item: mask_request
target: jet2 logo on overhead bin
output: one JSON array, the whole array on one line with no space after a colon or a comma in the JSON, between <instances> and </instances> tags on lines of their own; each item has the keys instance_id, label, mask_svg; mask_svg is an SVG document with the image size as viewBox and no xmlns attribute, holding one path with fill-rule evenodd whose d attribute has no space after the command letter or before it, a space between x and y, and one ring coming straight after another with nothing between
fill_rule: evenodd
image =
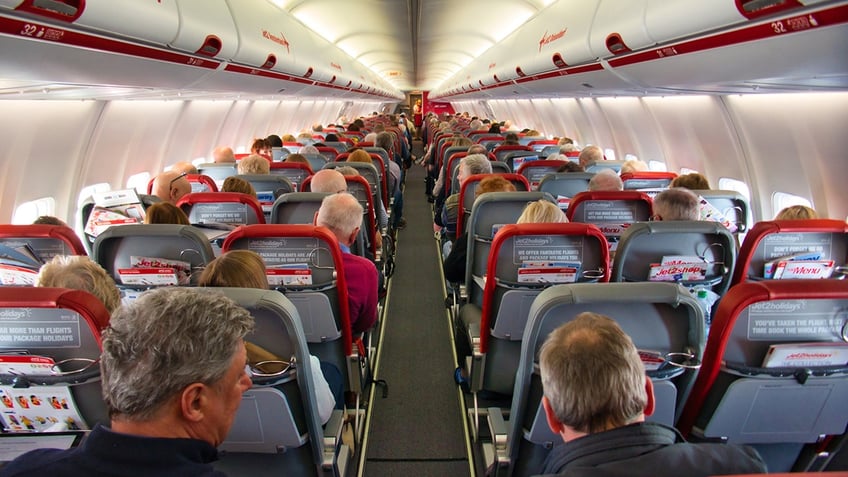
<instances>
[{"instance_id":1,"label":"jet2 logo on overhead bin","mask_svg":"<svg viewBox=\"0 0 848 477\"><path fill-rule=\"evenodd\" d=\"M805 15L787 19L784 21L771 22L771 26L774 32L778 34L786 33L790 31L797 31L809 29L818 26L818 22L813 15Z\"/></svg>"}]
</instances>

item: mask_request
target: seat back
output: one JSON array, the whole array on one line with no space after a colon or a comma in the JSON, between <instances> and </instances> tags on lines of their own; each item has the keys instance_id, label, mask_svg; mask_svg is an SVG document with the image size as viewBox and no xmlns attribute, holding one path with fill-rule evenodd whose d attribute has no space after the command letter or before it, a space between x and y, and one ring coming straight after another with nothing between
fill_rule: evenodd
<instances>
[{"instance_id":1,"label":"seat back","mask_svg":"<svg viewBox=\"0 0 848 477\"><path fill-rule=\"evenodd\" d=\"M300 187L305 179L313 174L313 170L308 164L289 162L277 162L271 164L270 173L272 175L280 175L287 178L291 184L293 191L297 191L301 190Z\"/></svg>"},{"instance_id":2,"label":"seat back","mask_svg":"<svg viewBox=\"0 0 848 477\"><path fill-rule=\"evenodd\" d=\"M501 144L492 150L495 156L497 161L507 162L507 154L518 151L523 152L528 152L527 156L528 155L533 155L537 154L531 147L523 145L507 145Z\"/></svg>"},{"instance_id":3,"label":"seat back","mask_svg":"<svg viewBox=\"0 0 848 477\"><path fill-rule=\"evenodd\" d=\"M317 146L319 153L325 158L328 163L334 161L338 153L338 151L334 148L326 146Z\"/></svg>"},{"instance_id":4,"label":"seat back","mask_svg":"<svg viewBox=\"0 0 848 477\"><path fill-rule=\"evenodd\" d=\"M219 190L227 177L238 175L237 164L235 163L205 163L197 166L199 174L209 177L214 181Z\"/></svg>"},{"instance_id":5,"label":"seat back","mask_svg":"<svg viewBox=\"0 0 848 477\"><path fill-rule=\"evenodd\" d=\"M265 217L259 201L250 195L241 193L229 192L208 192L206 193L192 193L184 195L176 204L187 214L190 224L222 224L235 225L261 223L265 223Z\"/></svg>"},{"instance_id":6,"label":"seat back","mask_svg":"<svg viewBox=\"0 0 848 477\"><path fill-rule=\"evenodd\" d=\"M594 224L599 227L611 243L617 242L620 236L629 225L635 222L649 220L652 215L652 201L649 196L641 192L633 191L586 191L578 194L572 198L568 206L567 214L569 221Z\"/></svg>"},{"instance_id":7,"label":"seat back","mask_svg":"<svg viewBox=\"0 0 848 477\"><path fill-rule=\"evenodd\" d=\"M527 143L534 151L541 152L547 148L551 147L555 147L558 149L554 152L558 152L559 146L557 145L558 141L556 140L550 140L542 138L531 138ZM542 155L540 154L543 158L547 157L546 155Z\"/></svg>"},{"instance_id":8,"label":"seat back","mask_svg":"<svg viewBox=\"0 0 848 477\"><path fill-rule=\"evenodd\" d=\"M538 190L548 193L555 197L562 208L567 209L570 199L579 193L587 191L589 182L595 173L576 172L578 173L558 173L548 174L541 178L539 183Z\"/></svg>"},{"instance_id":9,"label":"seat back","mask_svg":"<svg viewBox=\"0 0 848 477\"><path fill-rule=\"evenodd\" d=\"M828 365L829 348L838 346L845 352L848 339L848 282L837 280L772 280L743 283L732 287L720 303L713 319L701 369L678 425L684 435L707 438L722 438L729 442L755 444L766 459L770 471L785 472L791 467L803 443L819 442L822 436L845 434L848 421L848 365L844 357ZM771 353L772 363L767 365L766 360L773 344L783 347ZM783 455L778 459L769 459L776 447Z\"/></svg>"},{"instance_id":10,"label":"seat back","mask_svg":"<svg viewBox=\"0 0 848 477\"><path fill-rule=\"evenodd\" d=\"M59 225L44 225L40 224L24 225L18 225L2 224L0 228L0 245L14 249L18 249L22 247L28 247L28 251L44 264L57 255L86 255L86 251L80 239L70 227Z\"/></svg>"},{"instance_id":11,"label":"seat back","mask_svg":"<svg viewBox=\"0 0 848 477\"><path fill-rule=\"evenodd\" d=\"M327 156L319 153L307 153L302 155L307 159L312 170L315 171L319 170L324 167L324 165L331 161L328 160Z\"/></svg>"},{"instance_id":12,"label":"seat back","mask_svg":"<svg viewBox=\"0 0 848 477\"><path fill-rule=\"evenodd\" d=\"M373 201L375 208L382 203L382 179L376 166L372 164L353 162L334 162L326 164L324 168L336 168L344 166L354 167L359 173L369 184L373 198Z\"/></svg>"},{"instance_id":13,"label":"seat back","mask_svg":"<svg viewBox=\"0 0 848 477\"><path fill-rule=\"evenodd\" d=\"M668 188L671 183L678 175L673 172L649 171L634 172L622 173L620 177L623 183L624 190L654 189L663 188Z\"/></svg>"},{"instance_id":14,"label":"seat back","mask_svg":"<svg viewBox=\"0 0 848 477\"><path fill-rule=\"evenodd\" d=\"M456 236L462 235L464 229L464 225L471 210L476 197L476 191L481 181L491 174L476 174L468 177L462 184L459 191L459 208L457 212L456 232ZM514 185L517 191L529 191L530 187L525 177L517 174L509 173L505 174L499 174Z\"/></svg>"},{"instance_id":15,"label":"seat back","mask_svg":"<svg viewBox=\"0 0 848 477\"><path fill-rule=\"evenodd\" d=\"M556 173L560 167L564 166L569 161L553 160L538 160L534 161L525 161L518 168L517 173L527 178L532 190L537 190L542 179L549 174Z\"/></svg>"},{"instance_id":16,"label":"seat back","mask_svg":"<svg viewBox=\"0 0 848 477\"><path fill-rule=\"evenodd\" d=\"M532 149L528 151L522 150L516 150L510 151L498 158L498 161L503 162L510 168L510 172L517 172L520 166L525 162L536 161L542 159L539 155L540 154Z\"/></svg>"},{"instance_id":17,"label":"seat back","mask_svg":"<svg viewBox=\"0 0 848 477\"><path fill-rule=\"evenodd\" d=\"M236 176L250 183L255 190L264 215L267 220L270 216L271 209L275 200L282 194L293 192L297 190L290 180L285 175L269 174L241 174Z\"/></svg>"},{"instance_id":18,"label":"seat back","mask_svg":"<svg viewBox=\"0 0 848 477\"><path fill-rule=\"evenodd\" d=\"M507 449L510 461L516 463L515 475L526 475L527 469L537 468L541 464L552 445L561 442L561 437L550 432L540 401L542 394L538 357L540 348L550 333L579 314L587 311L609 316L629 335L637 348L662 353L684 353L693 356L692 362L699 361L704 349L704 330L703 313L698 303L688 292L673 284L661 283L609 283L605 284L574 284L553 286L540 293L531 306L521 345L520 356L510 414ZM673 425L689 392L697 370L666 364L655 371L647 371L654 384L655 400L655 413L646 420Z\"/></svg>"},{"instance_id":19,"label":"seat back","mask_svg":"<svg viewBox=\"0 0 848 477\"><path fill-rule=\"evenodd\" d=\"M848 224L839 220L819 219L810 220L791 220L758 222L747 234L740 249L738 263L733 275L731 286L750 280L762 279L769 275L764 273L768 263L770 268L781 259L802 253L811 252L821 259L831 259L837 267L848 263Z\"/></svg>"},{"instance_id":20,"label":"seat back","mask_svg":"<svg viewBox=\"0 0 848 477\"><path fill-rule=\"evenodd\" d=\"M291 152L288 148L282 147L272 147L271 151L272 155L272 163L278 163L284 161L285 159Z\"/></svg>"},{"instance_id":21,"label":"seat back","mask_svg":"<svg viewBox=\"0 0 848 477\"><path fill-rule=\"evenodd\" d=\"M162 276L164 269L171 269L163 274L172 275L176 273L180 285L196 284L199 273L214 257L213 249L206 235L196 228L191 226L168 224L134 224L110 228L98 236L93 245L92 259L105 269L120 287L130 289L144 289L169 282L170 278ZM185 262L182 264L174 264L167 261Z\"/></svg>"},{"instance_id":22,"label":"seat back","mask_svg":"<svg viewBox=\"0 0 848 477\"><path fill-rule=\"evenodd\" d=\"M275 202L272 209L270 223L275 224L313 224L315 215L320 207L323 198L330 195L326 193L310 192L294 192L281 195Z\"/></svg>"},{"instance_id":23,"label":"seat back","mask_svg":"<svg viewBox=\"0 0 848 477\"><path fill-rule=\"evenodd\" d=\"M624 162L619 160L602 160L600 161L596 161L592 163L585 167L585 172L589 172L596 173L603 169L611 169L618 173L619 173Z\"/></svg>"},{"instance_id":24,"label":"seat back","mask_svg":"<svg viewBox=\"0 0 848 477\"><path fill-rule=\"evenodd\" d=\"M613 263L612 281L619 282L650 281L673 281L688 287L709 287L715 294L722 295L728 290L736 258L735 240L730 232L721 223L705 221L660 221L658 222L639 222L631 224L621 236ZM661 265L669 262L665 257L690 257L689 260L679 258L672 261L679 263L697 263L691 267L692 273L686 272L685 276L675 276L682 273ZM662 273L666 271L672 274Z\"/></svg>"},{"instance_id":25,"label":"seat back","mask_svg":"<svg viewBox=\"0 0 848 477\"><path fill-rule=\"evenodd\" d=\"M5 430L42 431L56 422L49 417L66 422L70 429L88 429L98 423L109 424L109 416L101 394L99 359L101 352L101 332L108 326L109 312L97 298L85 291L56 288L37 288L33 287L13 288L0 287L0 354L7 355L26 354L50 358L57 364L63 361L80 359L91 360L87 365L80 360L57 365L63 375L29 374L28 378L22 380L19 376L22 372L0 374L0 393L5 404L1 419ZM22 387L21 382L28 382L31 387ZM73 401L59 405L63 399ZM67 391L69 398L62 397ZM57 402L53 406L50 398Z\"/></svg>"},{"instance_id":26,"label":"seat back","mask_svg":"<svg viewBox=\"0 0 848 477\"><path fill-rule=\"evenodd\" d=\"M748 201L743 195L738 192L730 190L694 190L692 191L707 201L711 206L720 211L726 220L735 225L736 229L733 233L737 240L737 247L740 241L739 237L747 232L750 226L749 222L752 216Z\"/></svg>"}]
</instances>

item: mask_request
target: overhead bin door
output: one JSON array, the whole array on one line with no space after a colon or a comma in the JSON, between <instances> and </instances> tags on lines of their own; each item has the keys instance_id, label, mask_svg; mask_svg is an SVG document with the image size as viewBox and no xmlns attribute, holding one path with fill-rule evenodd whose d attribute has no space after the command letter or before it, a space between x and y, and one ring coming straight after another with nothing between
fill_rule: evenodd
<instances>
[{"instance_id":1,"label":"overhead bin door","mask_svg":"<svg viewBox=\"0 0 848 477\"><path fill-rule=\"evenodd\" d=\"M24 2L22 1L24 0L0 0L0 8L5 9L14 9Z\"/></svg>"},{"instance_id":2,"label":"overhead bin door","mask_svg":"<svg viewBox=\"0 0 848 477\"><path fill-rule=\"evenodd\" d=\"M303 31L304 36L298 43L298 47L296 57L297 62L300 68L300 75L315 81L328 82L334 77L330 64L334 56L331 50L334 46L316 34L310 31Z\"/></svg>"},{"instance_id":3,"label":"overhead bin door","mask_svg":"<svg viewBox=\"0 0 848 477\"><path fill-rule=\"evenodd\" d=\"M234 57L238 48L238 35L228 7L225 0L176 0L179 14L179 29L176 37L170 44L171 48L200 55L228 60Z\"/></svg>"},{"instance_id":4,"label":"overhead bin door","mask_svg":"<svg viewBox=\"0 0 848 477\"><path fill-rule=\"evenodd\" d=\"M542 11L529 22L520 28L510 51L500 51L505 61L510 59L517 69L518 76L528 76L562 67L580 65L594 60L595 56L591 50L589 43L589 36L591 25L589 19L593 18L601 0L563 0Z\"/></svg>"},{"instance_id":5,"label":"overhead bin door","mask_svg":"<svg viewBox=\"0 0 848 477\"><path fill-rule=\"evenodd\" d=\"M740 13L734 0L647 0L647 8L645 19L648 35L657 42L661 43L715 29L729 26L747 20L744 16Z\"/></svg>"},{"instance_id":6,"label":"overhead bin door","mask_svg":"<svg viewBox=\"0 0 848 477\"><path fill-rule=\"evenodd\" d=\"M486 69L493 82L497 83L512 80L518 77L516 70L516 63L510 54L513 50L517 34L513 33L506 38L501 42L489 49L486 53L488 59Z\"/></svg>"},{"instance_id":7,"label":"overhead bin door","mask_svg":"<svg viewBox=\"0 0 848 477\"><path fill-rule=\"evenodd\" d=\"M631 0L624 2L617 0L602 0L592 23L590 35L590 43L593 54L598 57L603 58L638 50L653 45L655 41L648 34L645 22L645 16L647 5L647 0ZM673 3L678 0L668 2Z\"/></svg>"},{"instance_id":8,"label":"overhead bin door","mask_svg":"<svg viewBox=\"0 0 848 477\"><path fill-rule=\"evenodd\" d=\"M269 2L252 2L249 8L245 8L244 0L226 0L234 21L239 39L238 48L232 60L237 63L254 67L269 69L300 76L304 73L296 62L297 45L304 40L303 29L294 19Z\"/></svg>"}]
</instances>

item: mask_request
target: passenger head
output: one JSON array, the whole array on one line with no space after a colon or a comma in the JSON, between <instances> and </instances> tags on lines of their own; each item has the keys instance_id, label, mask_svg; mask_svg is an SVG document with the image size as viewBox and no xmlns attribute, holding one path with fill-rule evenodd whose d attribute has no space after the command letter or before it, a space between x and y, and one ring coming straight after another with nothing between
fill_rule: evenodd
<instances>
[{"instance_id":1,"label":"passenger head","mask_svg":"<svg viewBox=\"0 0 848 477\"><path fill-rule=\"evenodd\" d=\"M269 285L266 274L266 267L263 260L257 253L247 250L231 250L209 262L203 271L198 282L198 286L211 287L232 287L245 288L268 289Z\"/></svg>"},{"instance_id":2,"label":"passenger head","mask_svg":"<svg viewBox=\"0 0 848 477\"><path fill-rule=\"evenodd\" d=\"M458 137L454 137L451 141L451 147L468 147L472 146L473 142L468 138L464 136L460 136ZM484 149L485 152L485 148Z\"/></svg>"},{"instance_id":3,"label":"passenger head","mask_svg":"<svg viewBox=\"0 0 848 477\"><path fill-rule=\"evenodd\" d=\"M324 198L320 207L316 215L316 225L326 227L336 236L340 243L348 246L354 241L359 230L362 224L363 208L355 197L347 192L330 195Z\"/></svg>"},{"instance_id":4,"label":"passenger head","mask_svg":"<svg viewBox=\"0 0 848 477\"><path fill-rule=\"evenodd\" d=\"M312 192L331 193L330 194L347 191L347 185L344 175L336 169L322 169L315 173L312 177L310 185Z\"/></svg>"},{"instance_id":5,"label":"passenger head","mask_svg":"<svg viewBox=\"0 0 848 477\"><path fill-rule=\"evenodd\" d=\"M569 161L562 165L556 172L585 172L585 169L579 163L573 162L569 160Z\"/></svg>"},{"instance_id":6,"label":"passenger head","mask_svg":"<svg viewBox=\"0 0 848 477\"><path fill-rule=\"evenodd\" d=\"M481 154L485 156L489 153L488 152L484 146L480 144L474 144L470 146L469 147L467 151L467 155L477 154Z\"/></svg>"},{"instance_id":7,"label":"passenger head","mask_svg":"<svg viewBox=\"0 0 848 477\"><path fill-rule=\"evenodd\" d=\"M246 180L235 176L230 176L225 179L221 188L221 192L231 192L247 194L256 198L257 194L252 184Z\"/></svg>"},{"instance_id":8,"label":"passenger head","mask_svg":"<svg viewBox=\"0 0 848 477\"><path fill-rule=\"evenodd\" d=\"M373 164L373 161L369 153L362 149L356 149L351 152L347 158L346 162L355 162Z\"/></svg>"},{"instance_id":9,"label":"passenger head","mask_svg":"<svg viewBox=\"0 0 848 477\"><path fill-rule=\"evenodd\" d=\"M793 205L795 206L790 206L783 209L777 214L774 220L795 220L814 219L818 219L819 217L816 211L808 206L800 205Z\"/></svg>"},{"instance_id":10,"label":"passenger head","mask_svg":"<svg viewBox=\"0 0 848 477\"><path fill-rule=\"evenodd\" d=\"M172 170L160 173L154 180L153 189L154 195L158 197L161 201L168 202L174 204L185 195L191 192L191 185L186 177L186 173Z\"/></svg>"},{"instance_id":11,"label":"passenger head","mask_svg":"<svg viewBox=\"0 0 848 477\"><path fill-rule=\"evenodd\" d=\"M297 138L294 135L290 134L284 134L281 139L284 143L289 142L287 143L292 143L297 142Z\"/></svg>"},{"instance_id":12,"label":"passenger head","mask_svg":"<svg viewBox=\"0 0 848 477\"><path fill-rule=\"evenodd\" d=\"M43 215L38 217L32 224L39 225L50 225L63 226L68 227L67 223L58 218L54 216Z\"/></svg>"},{"instance_id":13,"label":"passenger head","mask_svg":"<svg viewBox=\"0 0 848 477\"><path fill-rule=\"evenodd\" d=\"M507 133L505 136L504 145L518 145L519 143L519 138L517 134L515 133Z\"/></svg>"},{"instance_id":14,"label":"passenger head","mask_svg":"<svg viewBox=\"0 0 848 477\"><path fill-rule=\"evenodd\" d=\"M381 132L377 134L375 142L375 146L383 149L388 152L392 150L394 139L391 133L387 132Z\"/></svg>"},{"instance_id":15,"label":"passenger head","mask_svg":"<svg viewBox=\"0 0 848 477\"><path fill-rule=\"evenodd\" d=\"M475 190L475 198L485 193L492 192L512 192L516 190L514 184L500 175L492 175L482 179Z\"/></svg>"},{"instance_id":16,"label":"passenger head","mask_svg":"<svg viewBox=\"0 0 848 477\"><path fill-rule=\"evenodd\" d=\"M579 157L579 164L585 168L592 164L592 163L601 161L605 158L603 152L600 147L596 146L587 146L581 150Z\"/></svg>"},{"instance_id":17,"label":"passenger head","mask_svg":"<svg viewBox=\"0 0 848 477\"><path fill-rule=\"evenodd\" d=\"M460 184L472 175L479 174L488 174L492 173L492 166L490 161L485 155L479 154L470 154L461 159L459 166L458 179Z\"/></svg>"},{"instance_id":18,"label":"passenger head","mask_svg":"<svg viewBox=\"0 0 848 477\"><path fill-rule=\"evenodd\" d=\"M239 174L270 174L270 164L268 160L262 156L255 154L253 154L239 161L237 168Z\"/></svg>"},{"instance_id":19,"label":"passenger head","mask_svg":"<svg viewBox=\"0 0 848 477\"><path fill-rule=\"evenodd\" d=\"M643 421L645 412L649 414L654 409L650 383L633 342L613 320L605 316L585 311L552 332L545 341L540 352L540 367L543 390L543 405L553 430L559 434L566 429L553 428L558 424L578 433L595 433Z\"/></svg>"},{"instance_id":20,"label":"passenger head","mask_svg":"<svg viewBox=\"0 0 848 477\"><path fill-rule=\"evenodd\" d=\"M189 219L183 210L171 203L167 202L158 202L148 207L145 212L145 224L167 224L190 225Z\"/></svg>"},{"instance_id":21,"label":"passenger head","mask_svg":"<svg viewBox=\"0 0 848 477\"><path fill-rule=\"evenodd\" d=\"M180 172L184 172L188 174L198 174L198 170L192 163L185 161L180 161L172 165L171 170L179 171Z\"/></svg>"},{"instance_id":22,"label":"passenger head","mask_svg":"<svg viewBox=\"0 0 848 477\"><path fill-rule=\"evenodd\" d=\"M213 159L214 163L235 163L236 161L232 147L220 146L213 149Z\"/></svg>"},{"instance_id":23,"label":"passenger head","mask_svg":"<svg viewBox=\"0 0 848 477\"><path fill-rule=\"evenodd\" d=\"M300 147L297 152L298 153L303 155L312 154L320 154L320 151L315 146L311 145L307 145Z\"/></svg>"},{"instance_id":24,"label":"passenger head","mask_svg":"<svg viewBox=\"0 0 848 477\"><path fill-rule=\"evenodd\" d=\"M648 171L649 169L648 164L638 159L629 159L622 164L620 174L637 172L644 171Z\"/></svg>"},{"instance_id":25,"label":"passenger head","mask_svg":"<svg viewBox=\"0 0 848 477\"><path fill-rule=\"evenodd\" d=\"M619 191L623 190L623 184L618 174L613 169L603 168L590 179L588 186L588 191Z\"/></svg>"},{"instance_id":26,"label":"passenger head","mask_svg":"<svg viewBox=\"0 0 848 477\"><path fill-rule=\"evenodd\" d=\"M330 133L325 136L325 141L328 142L337 142L339 141L339 137L337 135L333 133Z\"/></svg>"},{"instance_id":27,"label":"passenger head","mask_svg":"<svg viewBox=\"0 0 848 477\"><path fill-rule=\"evenodd\" d=\"M308 159L303 155L299 153L292 153L285 157L283 162L290 163L300 163L309 165L310 163Z\"/></svg>"},{"instance_id":28,"label":"passenger head","mask_svg":"<svg viewBox=\"0 0 848 477\"><path fill-rule=\"evenodd\" d=\"M333 169L340 173L344 176L360 176L359 172L353 167L349 166L340 166Z\"/></svg>"},{"instance_id":29,"label":"passenger head","mask_svg":"<svg viewBox=\"0 0 848 477\"><path fill-rule=\"evenodd\" d=\"M119 308L112 316L109 327L103 333L101 367L103 398L112 419L112 428L120 433L124 429L155 429L175 436L187 435L217 446L222 443L231 426L243 394L252 384L245 371L246 357L244 338L254 328L253 318L248 312L226 297L197 289L181 287L165 287L146 292L131 304Z\"/></svg>"},{"instance_id":30,"label":"passenger head","mask_svg":"<svg viewBox=\"0 0 848 477\"><path fill-rule=\"evenodd\" d=\"M266 143L272 148L277 147L281 147L283 146L283 142L279 135L273 134L271 134L265 138Z\"/></svg>"},{"instance_id":31,"label":"passenger head","mask_svg":"<svg viewBox=\"0 0 848 477\"><path fill-rule=\"evenodd\" d=\"M40 268L35 284L38 287L66 288L85 291L93 295L101 301L110 314L120 305L121 300L120 293L112 277L98 264L85 256L57 255Z\"/></svg>"},{"instance_id":32,"label":"passenger head","mask_svg":"<svg viewBox=\"0 0 848 477\"><path fill-rule=\"evenodd\" d=\"M315 132L323 132L323 126L319 123L314 123L312 126L312 131Z\"/></svg>"},{"instance_id":33,"label":"passenger head","mask_svg":"<svg viewBox=\"0 0 848 477\"><path fill-rule=\"evenodd\" d=\"M654 220L670 221L685 220L699 220L699 197L689 190L684 188L672 188L661 192L653 200L653 204Z\"/></svg>"},{"instance_id":34,"label":"passenger head","mask_svg":"<svg viewBox=\"0 0 848 477\"><path fill-rule=\"evenodd\" d=\"M709 190L710 186L706 177L699 173L691 173L676 177L671 183L669 187L680 187L692 190Z\"/></svg>"},{"instance_id":35,"label":"passenger head","mask_svg":"<svg viewBox=\"0 0 848 477\"><path fill-rule=\"evenodd\" d=\"M501 128L499 123L493 123L490 127L488 131L489 133L494 134L500 134L501 132Z\"/></svg>"},{"instance_id":36,"label":"passenger head","mask_svg":"<svg viewBox=\"0 0 848 477\"><path fill-rule=\"evenodd\" d=\"M253 141L251 148L251 154L270 156L271 154L271 145L263 138L258 138Z\"/></svg>"},{"instance_id":37,"label":"passenger head","mask_svg":"<svg viewBox=\"0 0 848 477\"><path fill-rule=\"evenodd\" d=\"M575 145L571 143L569 143L561 145L559 149L560 153L565 154L575 152L580 152L580 149Z\"/></svg>"},{"instance_id":38,"label":"passenger head","mask_svg":"<svg viewBox=\"0 0 848 477\"><path fill-rule=\"evenodd\" d=\"M517 224L528 223L564 223L568 222L567 218L564 212L555 204L546 200L540 200L529 203L524 209L516 222Z\"/></svg>"},{"instance_id":39,"label":"passenger head","mask_svg":"<svg viewBox=\"0 0 848 477\"><path fill-rule=\"evenodd\" d=\"M573 139L569 137L564 136L560 138L559 138L557 142L557 145L562 146L568 144L574 144L574 143Z\"/></svg>"}]
</instances>

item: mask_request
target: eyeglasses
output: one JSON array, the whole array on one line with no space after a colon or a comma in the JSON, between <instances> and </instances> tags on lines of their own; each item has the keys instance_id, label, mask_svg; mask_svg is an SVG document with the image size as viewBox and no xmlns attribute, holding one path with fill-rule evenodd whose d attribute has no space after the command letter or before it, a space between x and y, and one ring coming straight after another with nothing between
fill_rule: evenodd
<instances>
[{"instance_id":1,"label":"eyeglasses","mask_svg":"<svg viewBox=\"0 0 848 477\"><path fill-rule=\"evenodd\" d=\"M182 178L186 177L188 174L187 172L183 172L170 181L169 186L169 190L173 185L176 180L177 181Z\"/></svg>"},{"instance_id":2,"label":"eyeglasses","mask_svg":"<svg viewBox=\"0 0 848 477\"><path fill-rule=\"evenodd\" d=\"M662 221L662 217L660 215L656 214L652 215L651 215L648 220L651 221Z\"/></svg>"}]
</instances>

